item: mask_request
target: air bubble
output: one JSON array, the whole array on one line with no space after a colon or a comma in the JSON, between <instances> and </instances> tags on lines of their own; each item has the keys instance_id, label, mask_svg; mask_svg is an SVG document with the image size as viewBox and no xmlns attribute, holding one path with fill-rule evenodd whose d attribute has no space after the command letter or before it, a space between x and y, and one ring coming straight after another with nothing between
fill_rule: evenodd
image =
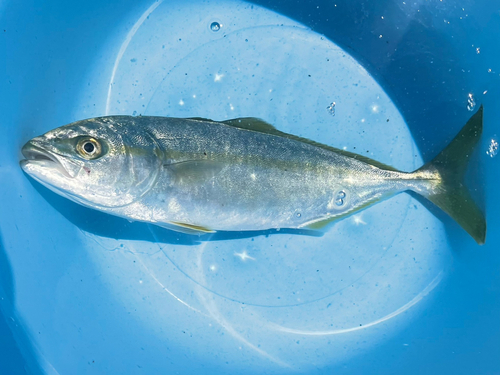
<instances>
[{"instance_id":1,"label":"air bubble","mask_svg":"<svg viewBox=\"0 0 500 375\"><path fill-rule=\"evenodd\" d=\"M486 152L486 154L493 158L494 157L498 154L498 151L499 147L498 143L495 139L491 139L488 149Z\"/></svg>"},{"instance_id":2,"label":"air bubble","mask_svg":"<svg viewBox=\"0 0 500 375\"><path fill-rule=\"evenodd\" d=\"M336 104L337 103L333 102L327 107L327 111L333 116L335 116L335 108Z\"/></svg>"},{"instance_id":3,"label":"air bubble","mask_svg":"<svg viewBox=\"0 0 500 375\"><path fill-rule=\"evenodd\" d=\"M301 213L296 213L297 218L298 217L301 217Z\"/></svg>"},{"instance_id":4,"label":"air bubble","mask_svg":"<svg viewBox=\"0 0 500 375\"><path fill-rule=\"evenodd\" d=\"M212 31L216 32L220 30L221 26L222 25L218 22L215 21L211 23L210 28Z\"/></svg>"},{"instance_id":5,"label":"air bubble","mask_svg":"<svg viewBox=\"0 0 500 375\"><path fill-rule=\"evenodd\" d=\"M132 115L135 116L137 115L137 111L133 111Z\"/></svg>"},{"instance_id":6,"label":"air bubble","mask_svg":"<svg viewBox=\"0 0 500 375\"><path fill-rule=\"evenodd\" d=\"M338 206L340 206L344 205L346 196L346 192L343 190L341 190L337 192L335 199L335 204Z\"/></svg>"},{"instance_id":7,"label":"air bubble","mask_svg":"<svg viewBox=\"0 0 500 375\"><path fill-rule=\"evenodd\" d=\"M474 97L472 93L470 93L468 94L468 98L467 107L468 111L473 111L476 105L476 103Z\"/></svg>"}]
</instances>

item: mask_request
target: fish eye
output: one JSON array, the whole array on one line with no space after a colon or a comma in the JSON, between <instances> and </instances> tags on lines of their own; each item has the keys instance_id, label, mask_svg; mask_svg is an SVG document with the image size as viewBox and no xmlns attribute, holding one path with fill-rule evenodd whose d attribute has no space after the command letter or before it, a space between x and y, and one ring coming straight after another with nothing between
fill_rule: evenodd
<instances>
[{"instance_id":1,"label":"fish eye","mask_svg":"<svg viewBox=\"0 0 500 375\"><path fill-rule=\"evenodd\" d=\"M89 137L85 137L79 141L76 148L78 152L83 158L88 159L95 159L101 156L102 152L102 147L99 141L94 138Z\"/></svg>"},{"instance_id":2,"label":"fish eye","mask_svg":"<svg viewBox=\"0 0 500 375\"><path fill-rule=\"evenodd\" d=\"M95 151L95 147L93 143L91 142L86 142L85 144L84 142L83 148L86 153L91 154Z\"/></svg>"}]
</instances>

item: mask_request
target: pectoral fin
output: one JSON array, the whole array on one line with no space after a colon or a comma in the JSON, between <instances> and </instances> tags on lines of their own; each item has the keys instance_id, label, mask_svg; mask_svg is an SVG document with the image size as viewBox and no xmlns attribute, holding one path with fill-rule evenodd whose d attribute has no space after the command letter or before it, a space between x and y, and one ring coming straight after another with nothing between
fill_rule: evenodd
<instances>
[{"instance_id":1,"label":"pectoral fin","mask_svg":"<svg viewBox=\"0 0 500 375\"><path fill-rule=\"evenodd\" d=\"M164 164L164 167L170 171L175 183L180 184L190 184L203 183L215 177L225 166L225 164L220 162L205 160L189 160L180 162Z\"/></svg>"}]
</instances>

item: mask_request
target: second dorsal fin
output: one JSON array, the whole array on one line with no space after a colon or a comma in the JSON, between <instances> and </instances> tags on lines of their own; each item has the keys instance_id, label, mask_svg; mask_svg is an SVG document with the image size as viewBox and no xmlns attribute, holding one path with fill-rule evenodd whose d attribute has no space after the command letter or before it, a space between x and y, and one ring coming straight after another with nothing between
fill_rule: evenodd
<instances>
[{"instance_id":1,"label":"second dorsal fin","mask_svg":"<svg viewBox=\"0 0 500 375\"><path fill-rule=\"evenodd\" d=\"M361 155L319 143L314 141L277 130L274 126L260 119L251 117L246 117L244 118L239 118L223 121L221 123L231 126L252 131L283 137L305 143L331 151L366 163L385 170L398 171L393 167Z\"/></svg>"}]
</instances>

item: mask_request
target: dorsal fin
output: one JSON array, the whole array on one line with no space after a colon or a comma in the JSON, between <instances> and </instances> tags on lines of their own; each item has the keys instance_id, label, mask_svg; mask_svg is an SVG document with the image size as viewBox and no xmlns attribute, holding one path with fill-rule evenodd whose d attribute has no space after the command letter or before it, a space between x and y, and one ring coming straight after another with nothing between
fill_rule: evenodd
<instances>
[{"instance_id":1,"label":"dorsal fin","mask_svg":"<svg viewBox=\"0 0 500 375\"><path fill-rule=\"evenodd\" d=\"M305 143L318 147L349 157L386 170L397 171L394 167L388 165L369 158L364 156L340 149L339 149L326 145L304 138L283 132L279 131L272 125L258 118L247 117L245 118L239 118L223 121L221 123L231 126L247 130L273 135L283 137Z\"/></svg>"},{"instance_id":2,"label":"dorsal fin","mask_svg":"<svg viewBox=\"0 0 500 375\"><path fill-rule=\"evenodd\" d=\"M189 118L185 118L188 120L202 121L215 122L214 120L206 118L200 117L193 117Z\"/></svg>"},{"instance_id":3,"label":"dorsal fin","mask_svg":"<svg viewBox=\"0 0 500 375\"><path fill-rule=\"evenodd\" d=\"M251 117L246 117L244 118L239 118L223 121L224 124L243 129L269 134L273 134L277 135L276 132L280 133L274 126L260 119Z\"/></svg>"}]
</instances>

